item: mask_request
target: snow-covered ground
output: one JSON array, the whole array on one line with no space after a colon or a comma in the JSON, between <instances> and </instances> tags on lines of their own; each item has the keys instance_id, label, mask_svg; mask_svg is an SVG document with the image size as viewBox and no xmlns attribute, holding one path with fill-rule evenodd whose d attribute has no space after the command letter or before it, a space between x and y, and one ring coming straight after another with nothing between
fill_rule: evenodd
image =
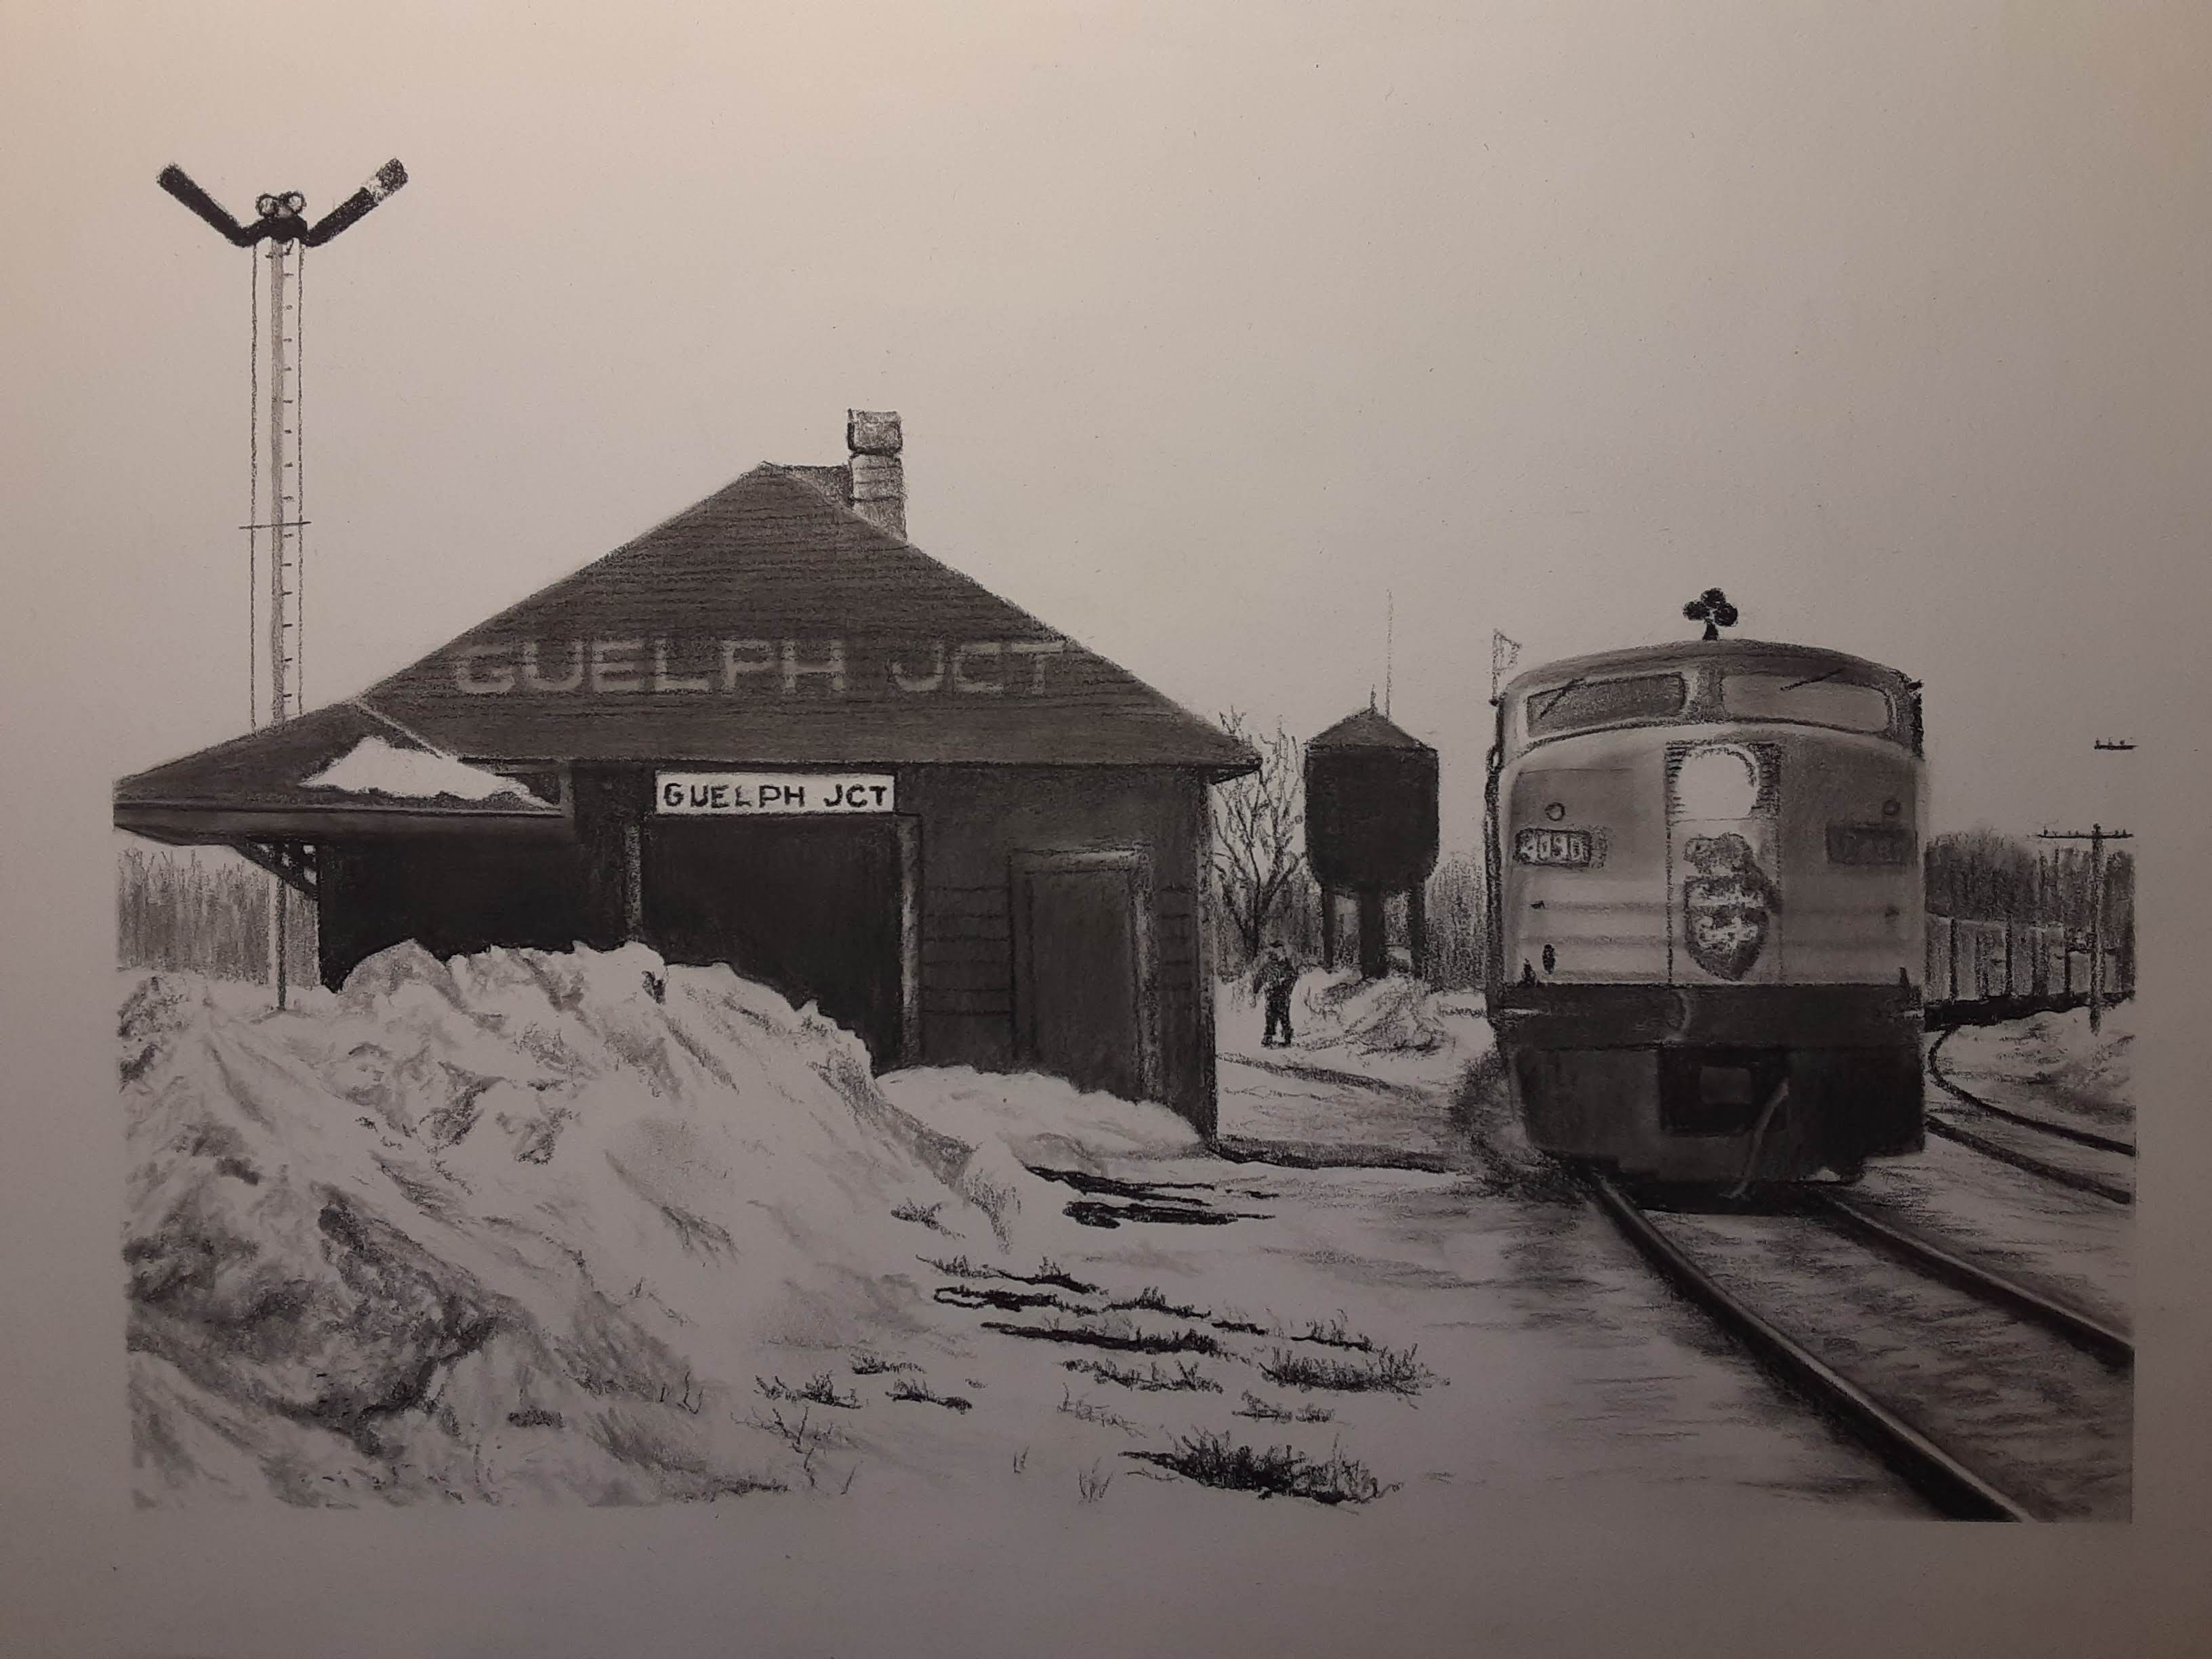
<instances>
[{"instance_id":1,"label":"snow-covered ground","mask_svg":"<svg viewBox=\"0 0 2212 1659\"><path fill-rule=\"evenodd\" d=\"M1919 1155L1871 1164L1860 1194L1917 1230L1951 1242L1970 1255L2124 1328L2131 1324L2133 1208L2059 1185L1931 1133ZM2134 1007L2123 1004L2105 1012L2102 1032L2091 1034L2086 1011L2041 1014L1986 1027L1963 1027L1932 1042L1941 1074L1979 1097L2031 1117L2131 1141L2134 1121L2131 1077ZM2131 1187L2132 1159L2054 1139L1977 1109L1929 1080L1926 1095L1930 1115L2044 1161Z\"/></svg>"},{"instance_id":2,"label":"snow-covered ground","mask_svg":"<svg viewBox=\"0 0 2212 1659\"><path fill-rule=\"evenodd\" d=\"M1293 1041L1288 1048L1264 1048L1265 1003L1243 981L1226 982L1217 991L1217 1044L1224 1055L1274 1060L1341 1070L1385 1081L1438 1086L1452 1083L1467 1062L1492 1046L1480 992L1434 992L1421 981L1402 974L1364 982L1353 973L1310 971L1301 975L1291 997Z\"/></svg>"},{"instance_id":3,"label":"snow-covered ground","mask_svg":"<svg viewBox=\"0 0 2212 1659\"><path fill-rule=\"evenodd\" d=\"M1471 1162L1466 1133L1454 1116L1451 1104L1470 1066L1495 1052L1479 993L1437 993L1403 974L1370 982L1352 975L1310 972L1303 975L1292 994L1292 1041L1288 1046L1264 1047L1265 1005L1244 982L1218 987L1215 1009L1222 1083L1220 1133L1227 1142L1382 1160L1395 1154L1431 1167L1466 1165Z\"/></svg>"},{"instance_id":4,"label":"snow-covered ground","mask_svg":"<svg viewBox=\"0 0 2212 1659\"><path fill-rule=\"evenodd\" d=\"M1967 1257L2124 1329L2132 1324L2132 1210L2088 1194L2071 1191L1932 1134L1920 1154L1871 1163L1856 1196L1916 1231L1954 1246Z\"/></svg>"},{"instance_id":5,"label":"snow-covered ground","mask_svg":"<svg viewBox=\"0 0 2212 1659\"><path fill-rule=\"evenodd\" d=\"M2036 1112L2121 1139L2131 1139L2135 1120L2132 1074L2136 1009L2130 1001L2103 1010L2100 1032L2092 1033L2086 1009L2041 1013L2022 1020L1984 1027L1962 1027L1943 1040L1942 1065L1960 1084L2002 1104Z\"/></svg>"},{"instance_id":6,"label":"snow-covered ground","mask_svg":"<svg viewBox=\"0 0 2212 1659\"><path fill-rule=\"evenodd\" d=\"M129 1126L131 1403L143 1502L272 1495L293 1502L987 1501L1204 1521L1249 1499L1170 1471L1390 1506L1444 1525L1472 1506L1720 1508L1844 1501L1866 1510L1915 1512L1888 1478L1751 1371L1579 1205L1513 1169L1287 1168L1212 1157L1172 1115L1039 1079L919 1069L872 1079L854 1038L726 970L670 967L640 945L607 953L495 951L443 963L400 945L283 1014L261 1011L254 992L174 975L126 975L122 1072ZM1379 1103L1401 1127L1449 1120L1458 1079L1485 1048L1469 1004L1386 986L1316 1003L1297 1050L1254 1053L1325 1073L1380 1062L1385 1089L1344 1084L1304 1111L1365 1141ZM1269 1117L1234 1081L1310 1081L1224 1066L1224 1124ZM1358 1049L1379 1027L1449 1039Z\"/></svg>"}]
</instances>

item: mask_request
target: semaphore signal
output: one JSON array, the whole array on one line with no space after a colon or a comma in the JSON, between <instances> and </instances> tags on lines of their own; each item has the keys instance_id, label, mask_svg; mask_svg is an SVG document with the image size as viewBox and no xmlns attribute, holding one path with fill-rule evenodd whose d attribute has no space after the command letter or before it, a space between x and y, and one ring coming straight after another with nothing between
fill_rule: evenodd
<instances>
[{"instance_id":1,"label":"semaphore signal","mask_svg":"<svg viewBox=\"0 0 2212 1659\"><path fill-rule=\"evenodd\" d=\"M236 247L252 248L264 241L269 327L265 349L260 327L260 282L250 283L253 320L251 367L248 545L249 720L255 727L264 723L257 656L264 645L269 663L265 723L276 724L303 712L304 477L301 409L302 275L304 250L329 243L407 182L405 169L395 158L325 216L311 224L305 217L306 197L294 190L258 196L255 222L243 225L173 163L161 170L155 182ZM285 921L289 875L263 850L246 843L240 848L279 877L270 905L270 952L277 1004L286 1001ZM262 532L268 535L268 580L264 596L258 574ZM269 392L264 434L260 390L265 356ZM265 501L259 483L265 468L268 483Z\"/></svg>"}]
</instances>

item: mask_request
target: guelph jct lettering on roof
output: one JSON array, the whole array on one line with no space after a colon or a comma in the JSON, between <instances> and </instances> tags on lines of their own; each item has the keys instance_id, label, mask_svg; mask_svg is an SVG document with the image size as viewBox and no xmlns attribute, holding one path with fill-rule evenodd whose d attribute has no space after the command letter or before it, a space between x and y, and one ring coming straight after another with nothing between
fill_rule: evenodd
<instances>
[{"instance_id":1,"label":"guelph jct lettering on roof","mask_svg":"<svg viewBox=\"0 0 2212 1659\"><path fill-rule=\"evenodd\" d=\"M461 753L520 757L742 757L757 760L1243 765L1238 748L1216 729L1114 665L862 516L815 481L825 470L763 465L601 560L476 628L371 690L367 700Z\"/></svg>"},{"instance_id":2,"label":"guelph jct lettering on roof","mask_svg":"<svg viewBox=\"0 0 2212 1659\"><path fill-rule=\"evenodd\" d=\"M229 843L278 872L317 903L321 976L334 986L367 955L410 937L441 954L495 944L651 943L672 961L728 963L854 1029L878 1060L1032 1066L1127 1096L1157 1097L1210 1127L1214 1066L1202 902L1209 783L1255 764L1243 744L907 541L902 435L895 414L854 411L845 466L758 465L714 494L347 701L122 781L116 823L163 841Z\"/></svg>"}]
</instances>

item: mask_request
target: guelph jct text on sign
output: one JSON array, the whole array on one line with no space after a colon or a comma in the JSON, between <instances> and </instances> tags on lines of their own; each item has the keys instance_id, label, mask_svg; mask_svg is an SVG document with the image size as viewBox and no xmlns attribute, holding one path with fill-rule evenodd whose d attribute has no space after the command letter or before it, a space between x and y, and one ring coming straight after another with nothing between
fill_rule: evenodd
<instances>
[{"instance_id":1,"label":"guelph jct text on sign","mask_svg":"<svg viewBox=\"0 0 2212 1659\"><path fill-rule=\"evenodd\" d=\"M891 812L896 803L892 774L749 772L659 773L655 782L655 809L661 814L713 816L793 816Z\"/></svg>"}]
</instances>

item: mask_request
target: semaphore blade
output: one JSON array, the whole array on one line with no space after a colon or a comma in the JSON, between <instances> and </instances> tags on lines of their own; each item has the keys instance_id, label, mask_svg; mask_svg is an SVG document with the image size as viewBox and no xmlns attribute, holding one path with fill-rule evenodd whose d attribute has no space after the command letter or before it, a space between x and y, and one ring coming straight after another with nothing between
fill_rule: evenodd
<instances>
[{"instance_id":1,"label":"semaphore blade","mask_svg":"<svg viewBox=\"0 0 2212 1659\"><path fill-rule=\"evenodd\" d=\"M310 228L301 239L307 246L320 246L343 231L407 182L407 174L401 162L396 158L387 162L363 185Z\"/></svg>"},{"instance_id":2,"label":"semaphore blade","mask_svg":"<svg viewBox=\"0 0 2212 1659\"><path fill-rule=\"evenodd\" d=\"M257 240L257 232L241 225L175 164L169 164L157 177L157 184L235 246L249 246Z\"/></svg>"}]
</instances>

